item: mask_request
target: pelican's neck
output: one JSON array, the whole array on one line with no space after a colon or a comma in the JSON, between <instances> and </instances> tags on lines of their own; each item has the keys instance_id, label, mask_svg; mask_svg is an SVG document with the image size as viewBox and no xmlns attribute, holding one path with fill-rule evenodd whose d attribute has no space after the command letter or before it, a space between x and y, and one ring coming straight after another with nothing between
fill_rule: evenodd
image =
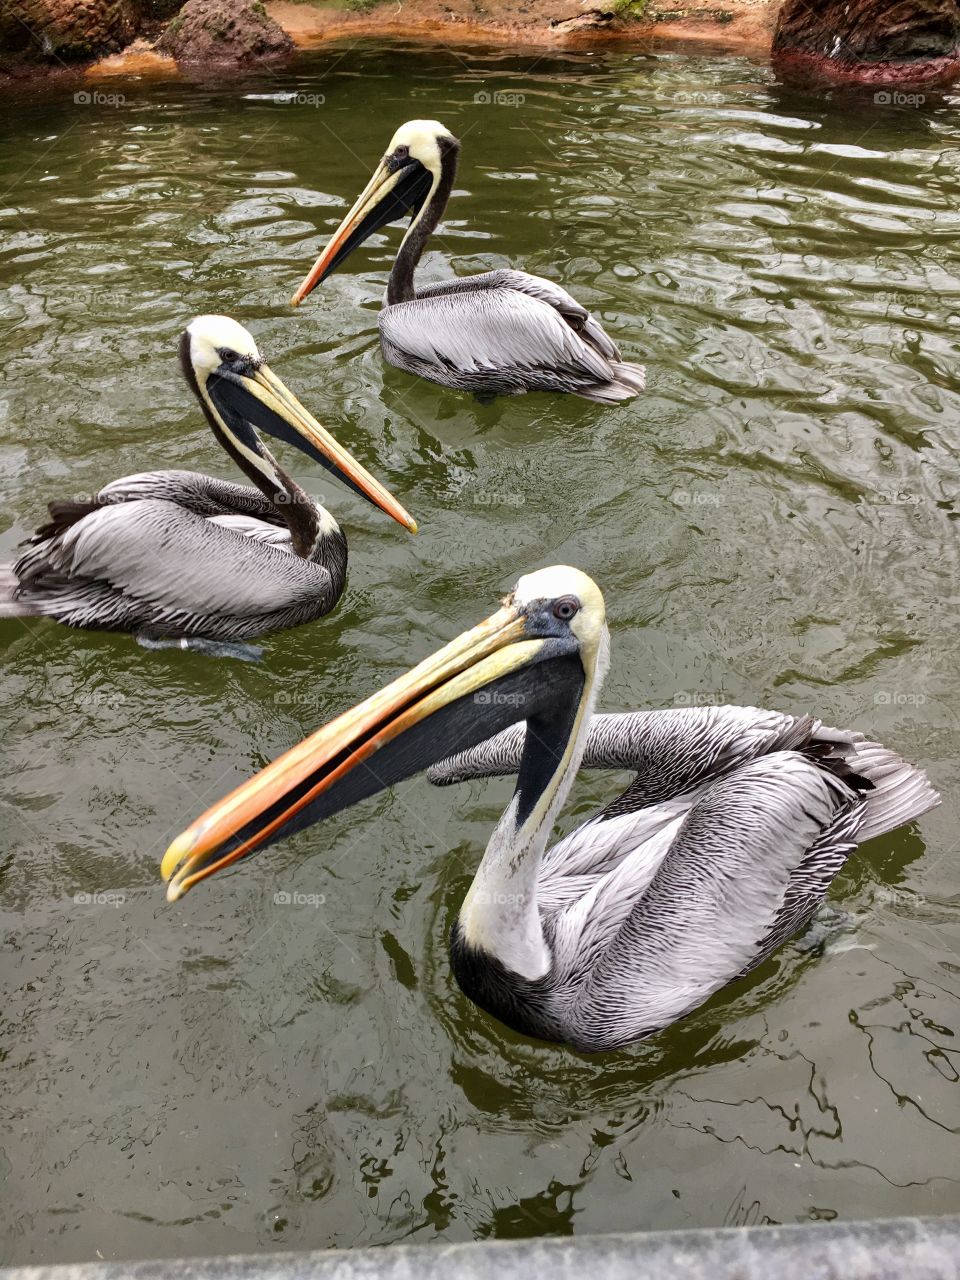
<instances>
[{"instance_id":1,"label":"pelican's neck","mask_svg":"<svg viewBox=\"0 0 960 1280\"><path fill-rule=\"evenodd\" d=\"M494 957L510 972L532 981L546 976L553 960L543 930L537 895L542 858L556 818L570 791L586 745L591 716L606 669L608 644L605 631L589 668L585 665L585 679L573 714L561 707L549 720L541 716L529 718L516 792L494 831L459 914L459 930L465 945Z\"/></svg>"},{"instance_id":2,"label":"pelican's neck","mask_svg":"<svg viewBox=\"0 0 960 1280\"><path fill-rule=\"evenodd\" d=\"M339 527L333 517L326 511L321 512L315 502L281 467L255 431L249 444L242 442L223 424L212 422L214 433L239 467L261 492L280 518L288 527L294 552L304 559L314 559L322 536L328 530L322 527L329 522L339 535Z\"/></svg>"},{"instance_id":3,"label":"pelican's neck","mask_svg":"<svg viewBox=\"0 0 960 1280\"><path fill-rule=\"evenodd\" d=\"M304 558L314 558L321 538L330 532L328 522L340 533L333 516L318 507L305 491L283 470L252 426L242 440L219 413L209 395L206 384L199 382L190 357L190 335L186 331L181 341L181 365L187 382L197 399L217 440L238 466L260 491L290 532L292 545L296 554Z\"/></svg>"},{"instance_id":4,"label":"pelican's neck","mask_svg":"<svg viewBox=\"0 0 960 1280\"><path fill-rule=\"evenodd\" d=\"M402 242L389 277L386 298L387 305L413 300L415 296L414 273L429 238L441 220L451 192L457 168L459 143L451 138L439 138L438 142L440 161L439 170L434 173L431 189L419 212L412 221Z\"/></svg>"}]
</instances>

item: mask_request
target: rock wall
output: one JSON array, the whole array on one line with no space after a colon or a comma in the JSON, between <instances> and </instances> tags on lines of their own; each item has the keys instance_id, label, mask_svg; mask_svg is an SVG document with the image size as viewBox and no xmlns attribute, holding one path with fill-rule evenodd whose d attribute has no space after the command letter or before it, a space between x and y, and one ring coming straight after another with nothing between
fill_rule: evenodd
<instances>
[{"instance_id":1,"label":"rock wall","mask_svg":"<svg viewBox=\"0 0 960 1280\"><path fill-rule=\"evenodd\" d=\"M56 61L87 59L119 49L136 35L143 19L143 9L156 1L148 0L146 7L138 0L8 0L7 4L0 4L0 51Z\"/></svg>"},{"instance_id":2,"label":"rock wall","mask_svg":"<svg viewBox=\"0 0 960 1280\"><path fill-rule=\"evenodd\" d=\"M798 54L832 59L840 63L895 63L918 62L955 56L960 48L960 0L789 0L780 9L773 44L773 55Z\"/></svg>"}]
</instances>

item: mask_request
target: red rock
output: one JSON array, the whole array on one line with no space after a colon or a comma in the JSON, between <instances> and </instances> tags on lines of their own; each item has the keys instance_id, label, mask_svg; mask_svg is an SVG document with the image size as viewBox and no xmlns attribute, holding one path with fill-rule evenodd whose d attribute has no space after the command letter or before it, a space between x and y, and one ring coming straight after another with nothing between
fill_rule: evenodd
<instances>
[{"instance_id":1,"label":"red rock","mask_svg":"<svg viewBox=\"0 0 960 1280\"><path fill-rule=\"evenodd\" d=\"M960 0L787 0L780 10L771 53L779 68L807 74L817 79L895 84L953 80L960 72Z\"/></svg>"},{"instance_id":2,"label":"red rock","mask_svg":"<svg viewBox=\"0 0 960 1280\"><path fill-rule=\"evenodd\" d=\"M289 36L266 12L260 0L189 0L165 30L156 46L159 51L172 55L179 63L207 65L248 65L287 56L293 52L294 44Z\"/></svg>"},{"instance_id":3,"label":"red rock","mask_svg":"<svg viewBox=\"0 0 960 1280\"><path fill-rule=\"evenodd\" d=\"M115 51L131 40L137 32L145 6L136 0L12 0L8 4L0 5L0 46L4 50L35 56L53 62L92 58L102 53Z\"/></svg>"}]
</instances>

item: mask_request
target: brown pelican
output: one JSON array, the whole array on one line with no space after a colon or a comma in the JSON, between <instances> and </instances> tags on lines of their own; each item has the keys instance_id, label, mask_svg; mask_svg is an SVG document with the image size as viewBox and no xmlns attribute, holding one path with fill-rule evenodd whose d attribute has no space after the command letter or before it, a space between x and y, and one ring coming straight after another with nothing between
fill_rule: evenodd
<instances>
[{"instance_id":1,"label":"brown pelican","mask_svg":"<svg viewBox=\"0 0 960 1280\"><path fill-rule=\"evenodd\" d=\"M938 802L924 774L858 733L829 729L815 719L734 706L592 716L609 655L603 598L593 581L575 568L555 567L524 576L498 612L356 707L326 725L208 811L171 845L161 865L171 901L223 867L459 752L433 772L439 782L490 773L517 772L517 788L487 847L453 928L449 947L456 980L470 999L519 1032L586 1051L611 1050L650 1035L692 1011L713 993L756 966L812 917L835 875L857 844L913 820ZM549 850L547 838L579 766L637 770L636 780L618 799Z\"/></svg>"},{"instance_id":2,"label":"brown pelican","mask_svg":"<svg viewBox=\"0 0 960 1280\"><path fill-rule=\"evenodd\" d=\"M14 565L0 567L0 616L45 616L74 627L131 632L147 647L188 647L247 658L259 652L237 642L316 619L332 609L343 592L348 544L335 519L284 472L257 434L257 428L297 448L414 533L417 526L402 506L315 420L268 367L249 332L227 316L204 316L194 319L179 339L182 370L219 443L257 487L250 488L185 470L146 471L111 482L87 501L57 501L50 504L50 520L30 538L28 548Z\"/></svg>"},{"instance_id":3,"label":"brown pelican","mask_svg":"<svg viewBox=\"0 0 960 1280\"><path fill-rule=\"evenodd\" d=\"M411 212L412 218L391 271L379 323L383 356L396 367L446 386L475 393L482 399L537 390L568 392L605 404L631 398L644 388L644 368L622 361L618 348L591 314L561 287L541 277L505 268L414 290L414 272L429 237L441 219L453 186L461 144L439 121L414 120L398 128L379 167L292 298L297 305L375 231Z\"/></svg>"}]
</instances>

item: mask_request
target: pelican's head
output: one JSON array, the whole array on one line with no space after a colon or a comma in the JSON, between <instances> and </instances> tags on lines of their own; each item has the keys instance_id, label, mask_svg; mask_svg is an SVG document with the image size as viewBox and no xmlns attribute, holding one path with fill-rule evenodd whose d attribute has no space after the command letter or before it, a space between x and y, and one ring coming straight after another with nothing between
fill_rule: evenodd
<instances>
[{"instance_id":1,"label":"pelican's head","mask_svg":"<svg viewBox=\"0 0 960 1280\"><path fill-rule=\"evenodd\" d=\"M523 576L498 611L362 703L321 728L201 816L169 848L161 864L170 900L177 900L195 884L237 860L493 736L516 721L527 721L529 748L518 781L517 821L535 812L550 782L570 759L572 744L605 670L607 647L604 602L598 586L581 571L563 565Z\"/></svg>"},{"instance_id":2,"label":"pelican's head","mask_svg":"<svg viewBox=\"0 0 960 1280\"><path fill-rule=\"evenodd\" d=\"M399 169L405 166L419 164L430 173L439 176L443 161L443 156L446 152L459 146L458 140L446 127L436 120L413 120L405 123L396 130L387 148L383 162Z\"/></svg>"},{"instance_id":3,"label":"pelican's head","mask_svg":"<svg viewBox=\"0 0 960 1280\"><path fill-rule=\"evenodd\" d=\"M362 496L415 533L417 524L395 498L316 421L267 365L251 334L232 318L220 315L206 315L195 318L182 334L180 344L181 362L186 379L204 407L212 426L248 473L270 494L282 487L272 459L259 442L257 429L298 448Z\"/></svg>"},{"instance_id":4,"label":"pelican's head","mask_svg":"<svg viewBox=\"0 0 960 1280\"><path fill-rule=\"evenodd\" d=\"M460 142L439 121L413 119L397 129L377 170L336 231L291 300L294 307L339 266L354 249L376 231L410 213L412 228L418 220L429 198L443 185L442 197L445 201L453 182Z\"/></svg>"},{"instance_id":5,"label":"pelican's head","mask_svg":"<svg viewBox=\"0 0 960 1280\"><path fill-rule=\"evenodd\" d=\"M261 367L264 361L250 332L232 318L224 315L205 315L194 318L184 333L189 339L189 361L198 380L205 380L223 366L237 370L244 369L252 372Z\"/></svg>"}]
</instances>

